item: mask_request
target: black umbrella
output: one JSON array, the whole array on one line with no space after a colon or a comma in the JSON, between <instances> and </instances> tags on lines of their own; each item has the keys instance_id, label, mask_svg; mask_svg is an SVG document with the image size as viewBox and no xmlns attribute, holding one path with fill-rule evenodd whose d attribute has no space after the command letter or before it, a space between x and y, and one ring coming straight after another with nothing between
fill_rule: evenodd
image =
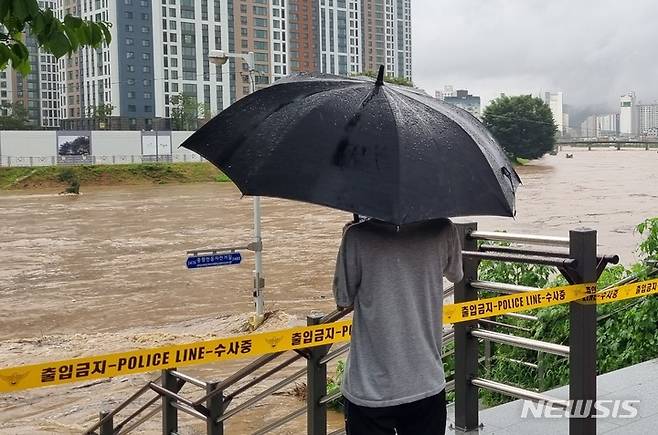
<instances>
[{"instance_id":1,"label":"black umbrella","mask_svg":"<svg viewBox=\"0 0 658 435\"><path fill-rule=\"evenodd\" d=\"M215 117L181 145L196 152L220 168L246 195L278 197L320 204L398 224L444 217L475 215L513 216L515 191L520 179L497 143L478 120L465 111L433 98L415 89L382 83L383 67L377 80L326 75L296 75L281 80L238 101Z\"/></svg>"}]
</instances>

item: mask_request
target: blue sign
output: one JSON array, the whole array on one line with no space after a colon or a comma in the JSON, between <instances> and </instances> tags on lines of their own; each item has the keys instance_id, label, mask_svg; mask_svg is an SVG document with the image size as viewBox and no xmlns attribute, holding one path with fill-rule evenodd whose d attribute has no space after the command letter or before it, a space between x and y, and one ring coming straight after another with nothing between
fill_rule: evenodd
<instances>
[{"instance_id":1,"label":"blue sign","mask_svg":"<svg viewBox=\"0 0 658 435\"><path fill-rule=\"evenodd\" d=\"M196 268L216 266L239 264L242 259L240 252L233 252L231 253L212 254L197 256L192 256L188 257L186 262L187 268Z\"/></svg>"}]
</instances>

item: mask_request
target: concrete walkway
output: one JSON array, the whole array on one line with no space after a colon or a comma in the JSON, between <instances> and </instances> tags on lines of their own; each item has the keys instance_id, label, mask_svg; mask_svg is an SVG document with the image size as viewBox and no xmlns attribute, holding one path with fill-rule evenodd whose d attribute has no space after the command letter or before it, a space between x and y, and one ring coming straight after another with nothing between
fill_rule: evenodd
<instances>
[{"instance_id":1,"label":"concrete walkway","mask_svg":"<svg viewBox=\"0 0 658 435\"><path fill-rule=\"evenodd\" d=\"M602 418L597 421L597 434L624 435L658 434L658 358L599 376L597 383L598 400L640 400L633 405L638 411L634 418ZM530 412L527 418L521 418L522 400L517 400L506 404L480 411L480 423L484 426L478 431L469 432L474 434L499 435L520 435L531 434L536 435L549 434L553 435L568 434L568 418L535 418ZM545 392L550 396L562 399L568 399L568 387L562 387ZM454 430L454 409L451 405L448 409L448 427L447 434L465 434Z\"/></svg>"}]
</instances>

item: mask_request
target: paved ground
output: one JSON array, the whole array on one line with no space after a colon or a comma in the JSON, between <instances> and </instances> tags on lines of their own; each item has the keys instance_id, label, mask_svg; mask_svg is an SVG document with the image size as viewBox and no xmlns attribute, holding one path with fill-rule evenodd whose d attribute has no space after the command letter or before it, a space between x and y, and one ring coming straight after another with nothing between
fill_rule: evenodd
<instances>
[{"instance_id":1,"label":"paved ground","mask_svg":"<svg viewBox=\"0 0 658 435\"><path fill-rule=\"evenodd\" d=\"M605 374L598 377L597 387L599 400L619 399L624 400L639 400L637 416L633 418L602 418L597 421L597 434L623 435L658 434L658 363L658 359L650 361ZM535 418L531 415L526 419L521 419L522 401L519 400L495 407L480 411L480 421L483 425L478 434L491 435L517 435L568 434L568 420L564 418ZM551 396L562 399L568 399L568 387L562 387L545 393ZM449 407L448 426L454 425L454 410ZM464 434L448 429L447 434Z\"/></svg>"}]
</instances>

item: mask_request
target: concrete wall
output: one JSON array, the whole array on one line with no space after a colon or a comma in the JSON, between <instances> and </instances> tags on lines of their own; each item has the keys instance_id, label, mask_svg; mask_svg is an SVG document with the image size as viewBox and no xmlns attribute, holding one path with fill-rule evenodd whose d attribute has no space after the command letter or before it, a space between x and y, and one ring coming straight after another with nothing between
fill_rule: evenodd
<instances>
[{"instance_id":1,"label":"concrete wall","mask_svg":"<svg viewBox=\"0 0 658 435\"><path fill-rule=\"evenodd\" d=\"M58 156L58 131L0 131L0 166L34 166L55 165L59 163L102 164L122 164L161 161L184 162L200 162L204 159L197 154L185 148L179 148L179 145L194 133L187 131L157 131L157 141L155 132L123 131L60 132L61 135L88 135L90 139L91 156Z\"/></svg>"},{"instance_id":2,"label":"concrete wall","mask_svg":"<svg viewBox=\"0 0 658 435\"><path fill-rule=\"evenodd\" d=\"M56 131L0 131L0 155L4 156L23 157L45 157L56 156L57 148Z\"/></svg>"},{"instance_id":3,"label":"concrete wall","mask_svg":"<svg viewBox=\"0 0 658 435\"><path fill-rule=\"evenodd\" d=\"M141 156L142 152L141 145L141 131L93 131L91 135L92 150L92 154L96 156L114 156L118 155L125 156L129 156L134 155Z\"/></svg>"}]
</instances>

